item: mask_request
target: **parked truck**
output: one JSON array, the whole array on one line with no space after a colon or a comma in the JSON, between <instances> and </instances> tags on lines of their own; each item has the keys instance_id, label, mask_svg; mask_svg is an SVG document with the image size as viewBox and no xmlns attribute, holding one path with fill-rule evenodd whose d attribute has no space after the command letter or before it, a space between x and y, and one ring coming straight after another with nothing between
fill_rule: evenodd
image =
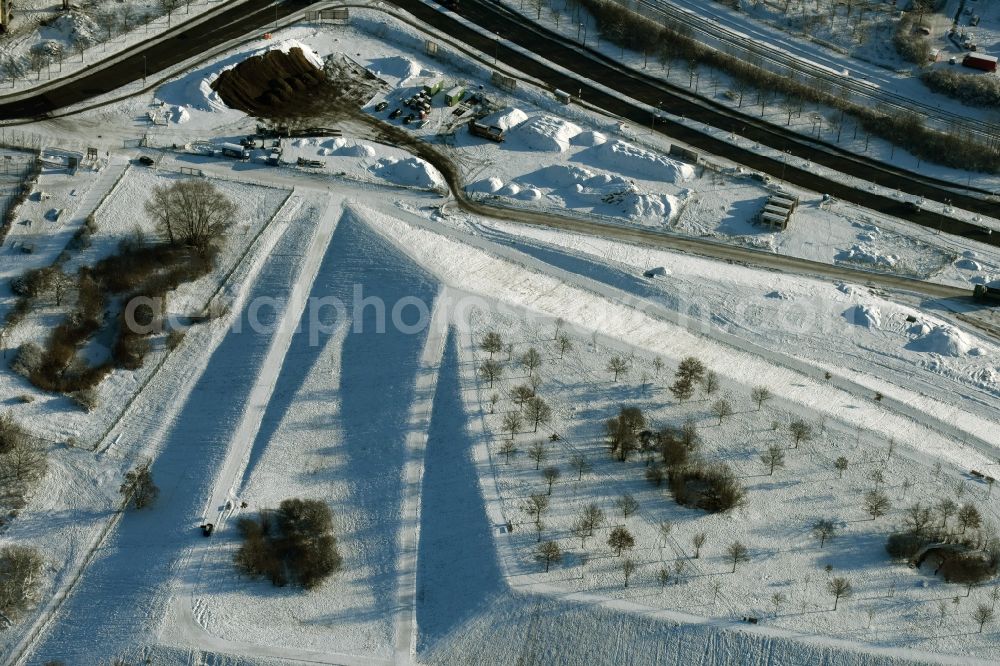
<instances>
[{"instance_id":1,"label":"parked truck","mask_svg":"<svg viewBox=\"0 0 1000 666\"><path fill-rule=\"evenodd\" d=\"M1000 306L1000 288L984 285L975 285L973 295L975 301L996 306Z\"/></svg>"},{"instance_id":2,"label":"parked truck","mask_svg":"<svg viewBox=\"0 0 1000 666\"><path fill-rule=\"evenodd\" d=\"M502 127L487 125L472 119L469 124L470 132L474 135L498 142L503 142L505 139L505 131Z\"/></svg>"},{"instance_id":3,"label":"parked truck","mask_svg":"<svg viewBox=\"0 0 1000 666\"><path fill-rule=\"evenodd\" d=\"M979 53L968 53L964 58L962 62L963 66L977 69L988 72L996 72L998 64L998 57Z\"/></svg>"},{"instance_id":4,"label":"parked truck","mask_svg":"<svg viewBox=\"0 0 1000 666\"><path fill-rule=\"evenodd\" d=\"M221 146L221 151L223 156L242 160L249 160L250 156L250 152L242 145L231 143L223 143Z\"/></svg>"}]
</instances>

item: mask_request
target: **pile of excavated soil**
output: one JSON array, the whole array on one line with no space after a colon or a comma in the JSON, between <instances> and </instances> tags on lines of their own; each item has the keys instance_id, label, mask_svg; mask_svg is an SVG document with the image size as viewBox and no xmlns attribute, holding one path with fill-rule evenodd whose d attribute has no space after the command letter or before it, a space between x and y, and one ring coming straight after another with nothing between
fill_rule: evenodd
<instances>
[{"instance_id":1,"label":"pile of excavated soil","mask_svg":"<svg viewBox=\"0 0 1000 666\"><path fill-rule=\"evenodd\" d=\"M267 118L295 116L311 108L321 96L317 94L327 85L325 74L309 60L301 48L294 47L285 52L273 50L261 55L251 57L232 68L225 71L212 83L212 87L228 107L241 110L253 116Z\"/></svg>"}]
</instances>

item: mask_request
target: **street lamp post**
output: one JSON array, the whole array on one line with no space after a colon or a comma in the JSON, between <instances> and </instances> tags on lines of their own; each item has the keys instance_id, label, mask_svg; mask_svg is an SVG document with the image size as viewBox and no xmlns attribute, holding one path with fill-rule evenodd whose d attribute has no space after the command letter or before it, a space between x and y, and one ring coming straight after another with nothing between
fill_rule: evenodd
<instances>
[{"instance_id":1,"label":"street lamp post","mask_svg":"<svg viewBox=\"0 0 1000 666\"><path fill-rule=\"evenodd\" d=\"M587 39L587 26L585 23L581 23L581 24L583 28L583 46L586 47Z\"/></svg>"},{"instance_id":2,"label":"street lamp post","mask_svg":"<svg viewBox=\"0 0 1000 666\"><path fill-rule=\"evenodd\" d=\"M147 72L147 57L144 53L143 56L143 85L145 86L146 82Z\"/></svg>"}]
</instances>

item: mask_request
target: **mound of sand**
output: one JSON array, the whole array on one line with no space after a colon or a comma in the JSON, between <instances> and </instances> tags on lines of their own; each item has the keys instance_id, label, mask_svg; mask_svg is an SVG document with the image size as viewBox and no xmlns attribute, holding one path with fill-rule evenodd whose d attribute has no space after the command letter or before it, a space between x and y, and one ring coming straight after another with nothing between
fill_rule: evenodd
<instances>
[{"instance_id":1,"label":"mound of sand","mask_svg":"<svg viewBox=\"0 0 1000 666\"><path fill-rule=\"evenodd\" d=\"M370 171L379 177L392 183L429 189L441 186L445 182L440 173L429 163L417 157L411 157L403 159L383 158L370 167Z\"/></svg>"},{"instance_id":2,"label":"mound of sand","mask_svg":"<svg viewBox=\"0 0 1000 666\"><path fill-rule=\"evenodd\" d=\"M479 121L483 124L500 127L505 130L509 130L525 122L529 117L521 110L514 107L509 107L484 117Z\"/></svg>"},{"instance_id":3,"label":"mound of sand","mask_svg":"<svg viewBox=\"0 0 1000 666\"><path fill-rule=\"evenodd\" d=\"M848 322L854 325L861 326L870 330L881 329L881 312L876 308L865 305L856 305L843 312L842 315Z\"/></svg>"},{"instance_id":4,"label":"mound of sand","mask_svg":"<svg viewBox=\"0 0 1000 666\"><path fill-rule=\"evenodd\" d=\"M906 349L917 352L930 353L951 357L960 357L968 355L974 348L963 332L951 326L944 325L929 326L925 325L919 329L916 337L906 345Z\"/></svg>"},{"instance_id":5,"label":"mound of sand","mask_svg":"<svg viewBox=\"0 0 1000 666\"><path fill-rule=\"evenodd\" d=\"M572 138L583 131L578 125L553 116L544 115L535 117L529 121L521 123L509 134L506 145L512 148L518 149L551 152L563 152L568 149Z\"/></svg>"}]
</instances>

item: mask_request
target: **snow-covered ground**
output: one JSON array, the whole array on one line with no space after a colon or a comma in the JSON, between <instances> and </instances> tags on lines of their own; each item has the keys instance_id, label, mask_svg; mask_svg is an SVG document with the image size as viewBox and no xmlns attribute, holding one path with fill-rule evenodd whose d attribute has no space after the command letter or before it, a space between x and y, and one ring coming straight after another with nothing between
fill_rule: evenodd
<instances>
[{"instance_id":1,"label":"snow-covered ground","mask_svg":"<svg viewBox=\"0 0 1000 666\"><path fill-rule=\"evenodd\" d=\"M61 397L39 394L33 404L13 404L30 388L6 367L0 368L0 399L35 432L53 441L99 442L98 451L50 445L50 474L0 540L44 549L49 573L39 608L0 636L5 656L37 626L29 663L152 659L153 663L409 663L411 640L419 663L851 663L967 663L1000 659L994 623L978 634L970 613L989 599L987 586L970 591L887 559L883 540L914 500L974 502L995 526L1000 499L967 471L996 472L1000 374L998 342L964 327L943 303L604 239L468 216L441 197L441 174L356 122L339 124L345 136L285 141L283 160L320 159L322 168L269 167L205 156L196 147L248 134L255 121L218 105L206 82L266 45L260 42L214 60L141 98L38 127L43 135L84 142L97 126L110 143L144 132L144 112L159 109L171 122L150 132L155 169L129 164L136 151L106 154L99 171L43 175L40 185L52 198L28 204L21 216L41 219L50 206L66 208L58 221L16 226L3 249L2 278L53 260L92 209L99 225L92 246L69 259L74 268L103 257L138 226L153 231L142 207L151 190L198 168L240 206L234 231L215 273L171 295L171 310L198 308L235 264L222 296L229 314L191 329L177 351L166 354L159 339L143 371L114 373L102 386L103 407L88 416ZM385 116L428 77L484 91L510 138L500 146L448 128L452 109L437 102L426 126L406 128L447 152L476 199L720 239L828 262L875 264L882 270L965 285L997 279L1000 260L993 249L937 235L806 191L789 231L764 234L749 222L772 188L729 165L693 167L670 158L662 138L553 99L526 84L513 96L491 88L483 65L421 55L420 34L359 12L353 28L298 27L275 36L278 48L304 44L320 57L345 52L387 81ZM607 456L602 423L624 405L641 406L656 427L698 423L705 458L729 463L748 493L746 506L715 516L677 506L667 492L646 482L641 457L622 464ZM332 510L344 569L309 593L241 578L231 563L238 541L233 519L293 496L326 499ZM554 410L551 422L516 435L517 453L508 465L499 449L510 388L528 379L515 359L532 346L542 353L540 394ZM532 557L537 537L522 507L528 494L547 490L525 451L538 438L559 470L542 534L559 542L565 557L547 574ZM121 474L147 456L162 494L153 510L113 516ZM678 404L665 388L680 357L700 356L721 380L717 395ZM494 329L514 348L495 387L479 377L480 339ZM636 570L625 590L620 559L606 547L607 531L622 523L636 535ZM609 520L583 547L568 531L582 504L601 503ZM877 484L889 494L893 510L873 522L859 499ZM46 309L17 328L7 347L44 335ZM854 592L834 610L825 584L831 575L850 578ZM785 447L786 466L769 476L758 455L772 443ZM793 449L787 423L799 417L814 425L815 437ZM813 520L834 519L839 531L822 549L809 533ZM731 574L724 550L735 539L749 547L751 559ZM736 413L719 425L708 407L720 395L732 401ZM624 519L613 505L624 491L639 499L639 512ZM606 367L612 354L629 358L629 374L614 382ZM577 481L568 463L571 454L585 454L594 468ZM196 525L216 514L223 529L204 540ZM50 606L79 571L79 583L56 615ZM759 384L775 396L758 411L748 395ZM554 344L557 321L573 343L561 357ZM709 536L697 559L690 538L702 530ZM850 461L842 479L831 464L841 454ZM656 579L661 567L672 573L665 590ZM30 237L34 254L13 252ZM664 519L673 525L666 541L658 530Z\"/></svg>"}]
</instances>

